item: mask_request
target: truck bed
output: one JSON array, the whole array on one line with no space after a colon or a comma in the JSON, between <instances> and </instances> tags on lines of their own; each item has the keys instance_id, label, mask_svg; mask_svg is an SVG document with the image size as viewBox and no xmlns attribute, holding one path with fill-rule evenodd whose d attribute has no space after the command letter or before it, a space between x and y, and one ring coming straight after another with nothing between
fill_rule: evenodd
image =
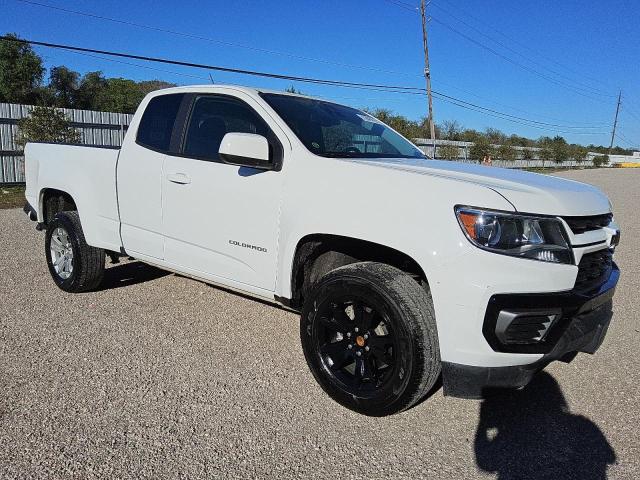
<instances>
[{"instance_id":1,"label":"truck bed","mask_svg":"<svg viewBox=\"0 0 640 480\"><path fill-rule=\"evenodd\" d=\"M44 143L28 143L25 148L25 156L26 198L29 203L38 213L38 221L42 222L43 211L41 203L46 189L54 189L68 193L73 199L80 215L86 240L90 245L116 251L120 250L121 242L119 232L119 219L116 188L116 169L120 148Z\"/></svg>"}]
</instances>

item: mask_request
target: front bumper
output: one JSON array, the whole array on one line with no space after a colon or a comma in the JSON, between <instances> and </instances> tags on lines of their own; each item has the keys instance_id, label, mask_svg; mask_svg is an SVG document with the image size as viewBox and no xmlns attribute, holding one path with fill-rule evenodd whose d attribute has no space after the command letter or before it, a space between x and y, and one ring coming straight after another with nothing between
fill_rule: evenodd
<instances>
[{"instance_id":1,"label":"front bumper","mask_svg":"<svg viewBox=\"0 0 640 480\"><path fill-rule=\"evenodd\" d=\"M614 265L608 280L596 290L590 293L564 292L545 294L529 294L495 295L491 298L485 317L483 332L487 340L494 350L505 351L513 353L543 353L542 357L533 363L513 366L489 367L473 366L444 361L442 365L443 384L444 394L464 398L482 398L487 391L498 388L520 388L528 384L534 374L554 360L569 362L580 352L593 354L603 342L612 316L612 299L619 277L619 269ZM518 345L506 346L500 343L495 334L495 320L502 309L516 307L521 309L541 307L560 310L562 314L560 319L550 332L548 337L538 345Z\"/></svg>"}]
</instances>

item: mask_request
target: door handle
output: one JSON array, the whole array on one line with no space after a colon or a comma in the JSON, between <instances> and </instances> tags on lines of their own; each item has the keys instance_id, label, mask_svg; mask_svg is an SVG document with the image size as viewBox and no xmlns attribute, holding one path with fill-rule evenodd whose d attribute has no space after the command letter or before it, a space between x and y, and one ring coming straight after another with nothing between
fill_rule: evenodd
<instances>
[{"instance_id":1,"label":"door handle","mask_svg":"<svg viewBox=\"0 0 640 480\"><path fill-rule=\"evenodd\" d=\"M191 182L191 178L187 175L183 173L174 173L172 174L167 174L166 177L170 182L183 185L186 184L190 184Z\"/></svg>"}]
</instances>

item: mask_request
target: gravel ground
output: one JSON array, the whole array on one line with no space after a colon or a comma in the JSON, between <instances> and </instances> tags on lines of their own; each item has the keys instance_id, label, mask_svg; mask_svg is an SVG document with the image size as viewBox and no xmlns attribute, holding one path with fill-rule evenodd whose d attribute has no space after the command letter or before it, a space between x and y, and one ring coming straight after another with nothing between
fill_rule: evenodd
<instances>
[{"instance_id":1,"label":"gravel ground","mask_svg":"<svg viewBox=\"0 0 640 480\"><path fill-rule=\"evenodd\" d=\"M0 212L0 478L218 478L422 478L605 478L640 478L640 452L637 429L640 422L639 298L640 171L604 169L561 174L602 187L611 197L624 234L616 258L623 272L614 304L615 314L607 339L596 356L579 355L572 364L552 364L526 390L481 401L445 398L440 391L407 413L379 419L360 416L334 404L316 385L306 367L299 343L296 314L134 262L109 267L103 291L69 296L56 288L49 277L43 256L43 238L19 209Z\"/></svg>"}]
</instances>

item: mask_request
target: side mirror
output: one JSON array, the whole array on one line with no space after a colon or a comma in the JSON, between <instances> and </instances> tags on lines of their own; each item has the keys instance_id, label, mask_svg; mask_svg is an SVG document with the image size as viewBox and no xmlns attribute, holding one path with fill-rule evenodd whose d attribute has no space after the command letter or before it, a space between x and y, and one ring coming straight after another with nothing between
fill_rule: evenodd
<instances>
[{"instance_id":1,"label":"side mirror","mask_svg":"<svg viewBox=\"0 0 640 480\"><path fill-rule=\"evenodd\" d=\"M232 132L226 134L223 138L219 150L219 156L225 163L234 165L243 166L261 169L271 169L275 167L269 156L269 145L267 140L264 136L248 133Z\"/></svg>"}]
</instances>

